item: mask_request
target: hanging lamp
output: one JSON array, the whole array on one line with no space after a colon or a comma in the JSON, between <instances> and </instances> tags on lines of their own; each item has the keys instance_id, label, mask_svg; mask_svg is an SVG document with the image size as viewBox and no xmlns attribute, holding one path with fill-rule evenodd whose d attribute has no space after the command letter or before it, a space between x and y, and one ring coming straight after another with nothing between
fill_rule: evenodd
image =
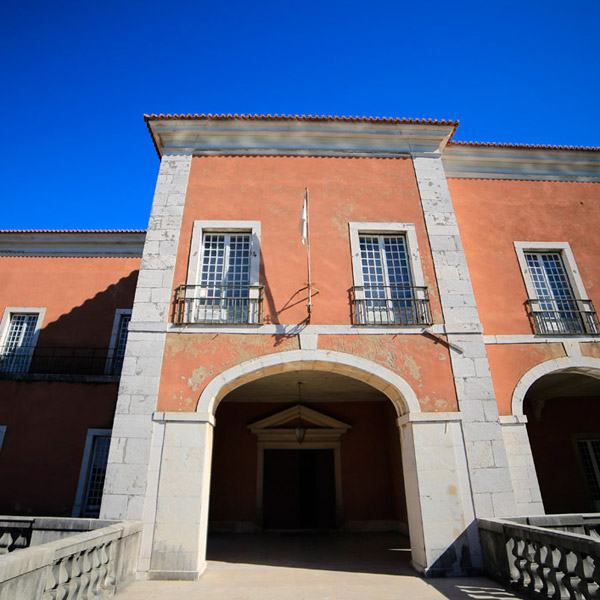
<instances>
[{"instance_id":1,"label":"hanging lamp","mask_svg":"<svg viewBox=\"0 0 600 600\"><path fill-rule=\"evenodd\" d=\"M301 390L302 382L298 382L298 423L295 428L295 433L296 439L299 444L303 443L306 433L306 428L302 420L301 409Z\"/></svg>"}]
</instances>

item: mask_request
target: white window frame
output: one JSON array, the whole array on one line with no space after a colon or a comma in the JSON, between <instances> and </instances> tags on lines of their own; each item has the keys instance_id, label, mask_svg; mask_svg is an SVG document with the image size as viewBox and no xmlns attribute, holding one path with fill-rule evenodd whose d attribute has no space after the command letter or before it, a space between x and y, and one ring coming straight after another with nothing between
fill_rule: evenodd
<instances>
[{"instance_id":1,"label":"white window frame","mask_svg":"<svg viewBox=\"0 0 600 600\"><path fill-rule=\"evenodd\" d=\"M388 223L378 222L349 222L349 228L350 244L354 285L363 290L356 290L357 300L364 300L364 280L362 266L360 243L360 235L401 235L405 237L413 287L426 288L417 239L415 223L406 223L392 222Z\"/></svg>"},{"instance_id":2,"label":"white window frame","mask_svg":"<svg viewBox=\"0 0 600 600\"><path fill-rule=\"evenodd\" d=\"M2 448L2 447L7 427L6 425L0 425L0 453Z\"/></svg>"},{"instance_id":3,"label":"white window frame","mask_svg":"<svg viewBox=\"0 0 600 600\"><path fill-rule=\"evenodd\" d=\"M84 498L86 490L93 444L95 437L104 437L112 435L112 429L102 429L90 428L87 432L80 472L76 494L75 501L72 512L72 517L78 517L82 514Z\"/></svg>"},{"instance_id":4,"label":"white window frame","mask_svg":"<svg viewBox=\"0 0 600 600\"><path fill-rule=\"evenodd\" d=\"M3 348L9 331L12 315L21 314L37 314L37 320L32 339L31 347L35 347L41 330L46 311L46 307L6 307L0 324L0 348ZM27 358L27 363L21 372L26 373L28 372L33 352Z\"/></svg>"},{"instance_id":5,"label":"white window frame","mask_svg":"<svg viewBox=\"0 0 600 600\"><path fill-rule=\"evenodd\" d=\"M529 299L538 299L538 295L527 262L526 253L530 252L539 253L557 253L561 255L566 274L574 297L574 301L581 312L586 312L586 306L579 301L589 299L579 270L572 250L570 246L569 242L539 242L515 241L514 246L521 272Z\"/></svg>"},{"instance_id":6,"label":"white window frame","mask_svg":"<svg viewBox=\"0 0 600 600\"><path fill-rule=\"evenodd\" d=\"M260 293L259 287L260 281L260 258L261 236L261 221L235 221L197 220L194 221L186 281L187 285L196 285L200 283L204 250L204 234L209 233L234 234L250 234L250 263L249 284L250 288L249 299L258 301ZM258 313L255 311L250 313L249 325L258 322Z\"/></svg>"},{"instance_id":7,"label":"white window frame","mask_svg":"<svg viewBox=\"0 0 600 600\"><path fill-rule=\"evenodd\" d=\"M110 341L108 349L105 371L106 374L111 373L114 359L115 358L114 354L117 348L119 339L120 327L122 316L127 315L131 316L132 312L132 309L116 309L112 328Z\"/></svg>"}]
</instances>

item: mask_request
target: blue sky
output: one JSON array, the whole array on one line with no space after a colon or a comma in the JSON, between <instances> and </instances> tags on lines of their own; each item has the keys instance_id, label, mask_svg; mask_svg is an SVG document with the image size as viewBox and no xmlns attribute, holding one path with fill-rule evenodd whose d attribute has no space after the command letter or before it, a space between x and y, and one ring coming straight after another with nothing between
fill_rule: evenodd
<instances>
[{"instance_id":1,"label":"blue sky","mask_svg":"<svg viewBox=\"0 0 600 600\"><path fill-rule=\"evenodd\" d=\"M208 2L181 0L175 3L147 1L53 2L6 0L0 8L0 42L3 90L0 94L4 130L0 164L2 215L0 228L146 228L159 162L142 118L143 113L234 113L325 114L460 119L457 140L600 146L600 58L598 28L600 8L599 0L452 2L327 2Z\"/></svg>"}]
</instances>

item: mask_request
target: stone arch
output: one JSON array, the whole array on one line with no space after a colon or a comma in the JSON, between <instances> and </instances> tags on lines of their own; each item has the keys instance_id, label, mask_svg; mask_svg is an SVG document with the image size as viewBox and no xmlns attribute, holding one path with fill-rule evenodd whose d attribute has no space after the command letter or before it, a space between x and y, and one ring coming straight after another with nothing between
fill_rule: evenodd
<instances>
[{"instance_id":1,"label":"stone arch","mask_svg":"<svg viewBox=\"0 0 600 600\"><path fill-rule=\"evenodd\" d=\"M266 355L252 359L229 369L220 374L209 383L200 396L196 411L213 417L220 402L226 394L244 384L269 375L294 370L318 370L338 373L364 382L379 390L391 400L399 417L408 413L420 413L421 409L416 394L407 382L394 372L371 361L349 354L325 350L296 350Z\"/></svg>"},{"instance_id":2,"label":"stone arch","mask_svg":"<svg viewBox=\"0 0 600 600\"><path fill-rule=\"evenodd\" d=\"M514 390L512 398L512 414L515 416L523 416L523 403L527 392L532 385L538 380L544 376L553 373L579 373L593 377L600 378L600 359L588 357L564 357L547 361L539 364L527 371L519 381Z\"/></svg>"}]
</instances>

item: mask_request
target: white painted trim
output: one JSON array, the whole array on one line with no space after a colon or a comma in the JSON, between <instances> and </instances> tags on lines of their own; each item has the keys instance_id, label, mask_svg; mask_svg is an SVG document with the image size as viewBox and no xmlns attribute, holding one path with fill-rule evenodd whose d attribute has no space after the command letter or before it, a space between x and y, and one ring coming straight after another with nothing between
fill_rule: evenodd
<instances>
[{"instance_id":1,"label":"white painted trim","mask_svg":"<svg viewBox=\"0 0 600 600\"><path fill-rule=\"evenodd\" d=\"M463 421L463 414L459 412L421 412L419 413L408 413L401 416L396 420L399 427L407 423L427 423L446 422Z\"/></svg>"},{"instance_id":2,"label":"white painted trim","mask_svg":"<svg viewBox=\"0 0 600 600\"><path fill-rule=\"evenodd\" d=\"M356 155L410 155L416 153L440 153L456 129L456 125L448 125L428 123L388 123L328 121L272 120L218 119L173 119L165 120L148 118L147 123L160 155L171 154L300 155L324 155L333 156Z\"/></svg>"},{"instance_id":3,"label":"white painted trim","mask_svg":"<svg viewBox=\"0 0 600 600\"><path fill-rule=\"evenodd\" d=\"M121 317L128 314L131 315L133 309L116 309L111 334L107 355L107 360L105 370L106 373L111 373L112 363L114 357L114 353L116 349L118 340L118 336L120 328Z\"/></svg>"},{"instance_id":4,"label":"white painted trim","mask_svg":"<svg viewBox=\"0 0 600 600\"><path fill-rule=\"evenodd\" d=\"M0 425L0 453L2 448L2 447L7 427L6 425Z\"/></svg>"},{"instance_id":5,"label":"white painted trim","mask_svg":"<svg viewBox=\"0 0 600 600\"><path fill-rule=\"evenodd\" d=\"M94 437L107 436L111 436L112 429L98 429L90 428L87 432L83 455L81 465L75 500L71 517L79 517L81 513L88 473Z\"/></svg>"},{"instance_id":6,"label":"white painted trim","mask_svg":"<svg viewBox=\"0 0 600 600\"><path fill-rule=\"evenodd\" d=\"M571 343L575 341L579 343L600 342L600 339L596 336L583 335L559 336L540 336L532 334L517 334L513 335L484 335L483 340L486 345L518 344L539 343Z\"/></svg>"},{"instance_id":7,"label":"white painted trim","mask_svg":"<svg viewBox=\"0 0 600 600\"><path fill-rule=\"evenodd\" d=\"M408 253L410 260L411 275L413 285L419 287L425 287L425 282L423 274L415 227L414 223L402 223L396 222L392 223L374 222L349 222L349 229L353 274L355 286L364 286L359 237L360 234L388 235L404 235L406 239Z\"/></svg>"},{"instance_id":8,"label":"white painted trim","mask_svg":"<svg viewBox=\"0 0 600 600\"><path fill-rule=\"evenodd\" d=\"M38 316L31 345L35 347L41 330L46 311L46 307L6 307L0 324L0 349L4 346L7 333L9 329L12 314L37 314ZM27 367L23 369L23 372L28 372L33 353L28 358Z\"/></svg>"},{"instance_id":9,"label":"white painted trim","mask_svg":"<svg viewBox=\"0 0 600 600\"><path fill-rule=\"evenodd\" d=\"M504 427L516 425L522 425L527 423L529 421L525 415L500 415L499 420L500 424Z\"/></svg>"},{"instance_id":10,"label":"white painted trim","mask_svg":"<svg viewBox=\"0 0 600 600\"><path fill-rule=\"evenodd\" d=\"M194 285L199 283L201 271L201 262L203 254L203 241L204 233L251 233L250 260L250 286L259 285L261 234L261 221L238 221L194 220L187 274L187 285Z\"/></svg>"},{"instance_id":11,"label":"white painted trim","mask_svg":"<svg viewBox=\"0 0 600 600\"><path fill-rule=\"evenodd\" d=\"M212 414L196 412L160 412L158 411L153 413L152 420L156 422L164 423L169 422L185 422L204 423L208 423L214 426L215 424L215 418Z\"/></svg>"},{"instance_id":12,"label":"white painted trim","mask_svg":"<svg viewBox=\"0 0 600 600\"><path fill-rule=\"evenodd\" d=\"M579 373L596 378L600 378L600 359L596 358L582 357L563 357L544 362L533 367L524 374L517 384L513 392L512 399L512 415L519 417L524 416L523 409L523 402L526 394L533 383L544 376L553 373L565 372L568 373Z\"/></svg>"},{"instance_id":13,"label":"white painted trim","mask_svg":"<svg viewBox=\"0 0 600 600\"><path fill-rule=\"evenodd\" d=\"M536 292L527 263L525 256L525 252L557 252L561 254L569 281L576 299L588 299L584 284L577 266L574 255L568 242L539 242L515 241L514 244L515 249L529 298L533 299L537 298Z\"/></svg>"},{"instance_id":14,"label":"white painted trim","mask_svg":"<svg viewBox=\"0 0 600 600\"><path fill-rule=\"evenodd\" d=\"M124 233L114 232L87 232L73 233L61 232L51 233L13 232L9 233L0 233L0 256L33 256L68 257L141 257L146 234L142 232Z\"/></svg>"},{"instance_id":15,"label":"white painted trim","mask_svg":"<svg viewBox=\"0 0 600 600\"><path fill-rule=\"evenodd\" d=\"M451 145L445 149L442 159L447 178L470 178L564 181L572 181L587 182L600 181L600 152L578 151L562 149L522 148L463 146Z\"/></svg>"},{"instance_id":16,"label":"white painted trim","mask_svg":"<svg viewBox=\"0 0 600 600\"><path fill-rule=\"evenodd\" d=\"M394 372L373 362L356 356L333 351L319 350L296 350L285 352L279 352L255 358L235 366L216 376L206 387L199 398L197 412L214 415L219 403L226 394L243 384L275 373L293 370L312 370L339 373L362 381L381 391L391 400L399 416L408 412L421 413L420 403L415 393L408 383Z\"/></svg>"}]
</instances>

